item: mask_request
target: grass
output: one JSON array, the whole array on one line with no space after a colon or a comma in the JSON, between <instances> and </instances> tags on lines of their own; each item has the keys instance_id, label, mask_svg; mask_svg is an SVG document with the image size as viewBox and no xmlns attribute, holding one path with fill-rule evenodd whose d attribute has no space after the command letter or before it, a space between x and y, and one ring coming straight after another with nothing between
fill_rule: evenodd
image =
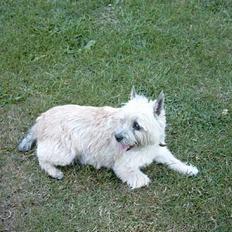
<instances>
[{"instance_id":1,"label":"grass","mask_svg":"<svg viewBox=\"0 0 232 232\"><path fill-rule=\"evenodd\" d=\"M231 200L232 188L231 183L232 93L232 4L230 0L178 1L101 0L95 1L86 0L74 1L43 1L7 0L0 3L0 126L1 203L0 214L2 223L0 227L2 231L134 231L165 231L174 232L213 231L228 232L232 230L231 223L232 219ZM165 91L168 123L167 140L170 148L178 157L199 167L201 173L195 178L188 178L175 173L160 165L150 165L145 171L153 180L149 187L133 191L119 181L111 171L105 170L98 171L89 166L81 167L77 165L64 168L65 176L64 181L55 181L46 176L40 169L34 154L19 154L15 148L19 140L38 114L55 105L70 103L92 105L119 105L127 100L130 89L133 84L143 93L155 98L161 89Z\"/></svg>"}]
</instances>

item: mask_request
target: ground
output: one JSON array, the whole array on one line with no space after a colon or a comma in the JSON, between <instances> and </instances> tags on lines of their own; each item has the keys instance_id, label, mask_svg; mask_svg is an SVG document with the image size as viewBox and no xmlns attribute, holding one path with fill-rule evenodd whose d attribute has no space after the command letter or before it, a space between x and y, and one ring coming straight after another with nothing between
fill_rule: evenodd
<instances>
[{"instance_id":1,"label":"ground","mask_svg":"<svg viewBox=\"0 0 232 232\"><path fill-rule=\"evenodd\" d=\"M0 2L0 163L1 184L0 231L92 231L151 231L172 232L215 231L226 232L232 231L231 183L232 109L232 5L231 0L194 1L188 0L170 1L162 0L146 1L132 0L124 1L88 0L46 1L6 0ZM109 169L96 170L89 166L82 167L78 164L63 169L65 177L61 182L50 178L40 169L34 151L23 155L16 150L17 143L38 115L52 106L69 103L101 106L106 105L118 106L127 100L132 84L139 92L155 98L162 89L165 93L168 124L167 133L167 142L170 148L177 157L198 167L201 173L195 178L182 176L161 165L153 164L143 171L151 177L152 183L147 187L132 191L124 184L120 182Z\"/></svg>"}]
</instances>

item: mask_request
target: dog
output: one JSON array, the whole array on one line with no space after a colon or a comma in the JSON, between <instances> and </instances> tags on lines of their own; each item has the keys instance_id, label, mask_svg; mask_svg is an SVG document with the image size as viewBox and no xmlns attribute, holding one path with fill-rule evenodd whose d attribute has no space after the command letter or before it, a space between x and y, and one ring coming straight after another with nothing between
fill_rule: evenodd
<instances>
[{"instance_id":1,"label":"dog","mask_svg":"<svg viewBox=\"0 0 232 232\"><path fill-rule=\"evenodd\" d=\"M166 165L171 169L185 175L194 176L198 174L198 169L192 165L188 165L179 160L170 152L165 143L165 135L166 119L164 105L164 95L162 91L156 100L149 100L145 96L137 94L133 86L131 92L129 101L118 108L108 107L98 107L74 105L70 105L56 106L41 114L18 146L18 150L22 152L26 152L32 149L35 144L37 144L37 155L40 167L50 176L57 179L63 179L63 173L56 167L69 165L77 158L81 164L93 165L97 170L103 167L112 169L116 176L133 189L147 186L150 182L149 177L140 170L154 161Z\"/></svg>"}]
</instances>

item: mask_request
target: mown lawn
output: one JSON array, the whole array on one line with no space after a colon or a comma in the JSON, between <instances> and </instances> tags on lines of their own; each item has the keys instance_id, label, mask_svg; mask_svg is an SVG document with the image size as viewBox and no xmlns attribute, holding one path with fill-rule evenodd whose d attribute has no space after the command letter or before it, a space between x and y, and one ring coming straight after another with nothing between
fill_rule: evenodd
<instances>
[{"instance_id":1,"label":"mown lawn","mask_svg":"<svg viewBox=\"0 0 232 232\"><path fill-rule=\"evenodd\" d=\"M232 156L231 152L232 144L232 0L214 0L192 1L183 0L165 1L117 0L113 1L99 0L53 0L0 0L0 163L1 184L0 231L76 231L80 232L95 231L153 231L172 232L215 231L226 232L232 231L232 209L231 205L232 191ZM105 169L98 171L89 166L81 167L77 165L64 168L65 179L61 181L55 181L42 172L33 153L25 154L18 153L15 146L38 114L55 105L71 103L102 106L107 105L117 106L126 101L132 85L136 86L139 91L155 98L162 89L165 93L168 123L167 142L171 150L181 159L196 165L200 170L199 176L192 178L185 177L171 171L160 165L150 165L145 171L152 179L151 186L133 191L119 181L111 171Z\"/></svg>"}]
</instances>

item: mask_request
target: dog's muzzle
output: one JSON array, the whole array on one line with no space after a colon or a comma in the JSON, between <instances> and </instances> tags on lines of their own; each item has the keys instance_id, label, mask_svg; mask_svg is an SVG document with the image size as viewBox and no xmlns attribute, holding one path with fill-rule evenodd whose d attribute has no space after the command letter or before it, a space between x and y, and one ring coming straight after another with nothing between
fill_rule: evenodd
<instances>
[{"instance_id":1,"label":"dog's muzzle","mask_svg":"<svg viewBox=\"0 0 232 232\"><path fill-rule=\"evenodd\" d=\"M123 142L124 136L123 135L119 133L120 134L115 134L115 138L118 143L120 143L121 146L123 150L129 151L130 150L134 147L135 147L136 144L131 145L129 144L124 144Z\"/></svg>"}]
</instances>

